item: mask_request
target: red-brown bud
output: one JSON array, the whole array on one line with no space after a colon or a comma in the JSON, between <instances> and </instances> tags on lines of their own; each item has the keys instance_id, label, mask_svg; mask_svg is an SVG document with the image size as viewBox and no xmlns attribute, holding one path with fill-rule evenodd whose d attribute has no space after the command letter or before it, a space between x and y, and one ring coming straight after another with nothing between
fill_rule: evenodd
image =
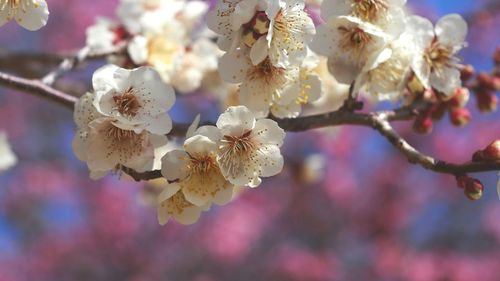
<instances>
[{"instance_id":1,"label":"red-brown bud","mask_svg":"<svg viewBox=\"0 0 500 281\"><path fill-rule=\"evenodd\" d=\"M471 118L471 114L470 113L467 109L463 108L455 108L450 111L450 120L454 126L462 127L466 125L470 122Z\"/></svg>"},{"instance_id":2,"label":"red-brown bud","mask_svg":"<svg viewBox=\"0 0 500 281\"><path fill-rule=\"evenodd\" d=\"M483 185L479 180L471 178L469 178L466 182L464 190L464 194L465 194L467 198L473 201L479 200L482 196L484 190L484 186Z\"/></svg>"},{"instance_id":3,"label":"red-brown bud","mask_svg":"<svg viewBox=\"0 0 500 281\"><path fill-rule=\"evenodd\" d=\"M456 108L460 108L465 107L465 106L469 100L470 96L470 91L466 88L461 87L456 89L455 88L454 94L450 100L449 99L448 104L452 107Z\"/></svg>"},{"instance_id":4,"label":"red-brown bud","mask_svg":"<svg viewBox=\"0 0 500 281\"><path fill-rule=\"evenodd\" d=\"M483 150L482 151L482 158L486 161L493 161L500 160L500 140L495 140L490 144Z\"/></svg>"},{"instance_id":5,"label":"red-brown bud","mask_svg":"<svg viewBox=\"0 0 500 281\"><path fill-rule=\"evenodd\" d=\"M433 126L433 121L430 115L431 114L422 114L416 118L414 123L413 126L413 131L419 134L427 134L431 132L432 132Z\"/></svg>"},{"instance_id":6,"label":"red-brown bud","mask_svg":"<svg viewBox=\"0 0 500 281\"><path fill-rule=\"evenodd\" d=\"M490 74L483 72L482 72L477 76L477 80L479 84L479 86L483 88L488 90L495 91L496 85L495 86L494 76L493 78Z\"/></svg>"},{"instance_id":7,"label":"red-brown bud","mask_svg":"<svg viewBox=\"0 0 500 281\"><path fill-rule=\"evenodd\" d=\"M475 70L473 66L469 64L470 65L465 65L461 70L461 79L463 82L467 81L471 79L475 72Z\"/></svg>"},{"instance_id":8,"label":"red-brown bud","mask_svg":"<svg viewBox=\"0 0 500 281\"><path fill-rule=\"evenodd\" d=\"M480 111L483 112L493 112L497 110L498 102L498 98L495 94L488 92L483 92L481 91L476 93L477 105Z\"/></svg>"}]
</instances>

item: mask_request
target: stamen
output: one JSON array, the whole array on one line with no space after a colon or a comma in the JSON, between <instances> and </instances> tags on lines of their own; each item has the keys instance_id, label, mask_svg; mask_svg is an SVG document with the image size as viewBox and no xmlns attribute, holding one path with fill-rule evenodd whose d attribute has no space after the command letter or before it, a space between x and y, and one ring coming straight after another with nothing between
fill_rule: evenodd
<instances>
[{"instance_id":1,"label":"stamen","mask_svg":"<svg viewBox=\"0 0 500 281\"><path fill-rule=\"evenodd\" d=\"M142 106L141 106L133 88L131 86L130 88L126 90L123 94L119 95L113 97L113 101L115 102L116 108L121 115L129 117L133 117L136 116Z\"/></svg>"},{"instance_id":2,"label":"stamen","mask_svg":"<svg viewBox=\"0 0 500 281\"><path fill-rule=\"evenodd\" d=\"M385 0L354 0L353 7L353 15L363 20L370 22L374 22L379 18L381 14L386 12L388 9L388 5Z\"/></svg>"}]
</instances>

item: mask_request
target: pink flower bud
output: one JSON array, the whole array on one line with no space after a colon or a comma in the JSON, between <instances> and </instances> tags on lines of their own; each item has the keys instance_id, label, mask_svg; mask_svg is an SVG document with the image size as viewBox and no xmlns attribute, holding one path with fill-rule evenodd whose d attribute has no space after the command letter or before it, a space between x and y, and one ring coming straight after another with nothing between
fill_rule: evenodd
<instances>
[{"instance_id":1,"label":"pink flower bud","mask_svg":"<svg viewBox=\"0 0 500 281\"><path fill-rule=\"evenodd\" d=\"M479 86L485 89L487 89L493 91L495 90L495 82L493 78L490 74L483 72L477 76L478 83L479 81Z\"/></svg>"},{"instance_id":2,"label":"pink flower bud","mask_svg":"<svg viewBox=\"0 0 500 281\"><path fill-rule=\"evenodd\" d=\"M416 118L414 123L413 126L413 131L419 134L427 134L431 132L433 128L433 121L430 115L431 114L422 114Z\"/></svg>"},{"instance_id":3,"label":"pink flower bud","mask_svg":"<svg viewBox=\"0 0 500 281\"><path fill-rule=\"evenodd\" d=\"M483 185L479 180L471 178L469 178L466 182L464 190L464 193L469 200L475 201L481 198L484 190L484 186Z\"/></svg>"},{"instance_id":4,"label":"pink flower bud","mask_svg":"<svg viewBox=\"0 0 500 281\"><path fill-rule=\"evenodd\" d=\"M490 144L483 150L482 149L482 154L483 160L488 161L493 161L500 160L500 140L496 140Z\"/></svg>"},{"instance_id":5,"label":"pink flower bud","mask_svg":"<svg viewBox=\"0 0 500 281\"><path fill-rule=\"evenodd\" d=\"M478 109L482 112L493 112L497 110L498 102L498 97L495 95L489 92L483 92L481 91L476 93L477 103Z\"/></svg>"},{"instance_id":6,"label":"pink flower bud","mask_svg":"<svg viewBox=\"0 0 500 281\"><path fill-rule=\"evenodd\" d=\"M465 65L461 70L461 80L464 82L470 80L470 77L471 79L475 72L475 71L474 67L471 65Z\"/></svg>"},{"instance_id":7,"label":"pink flower bud","mask_svg":"<svg viewBox=\"0 0 500 281\"><path fill-rule=\"evenodd\" d=\"M455 108L450 111L450 120L454 126L462 127L466 125L470 122L471 118L471 114L470 113L467 109L463 108Z\"/></svg>"},{"instance_id":8,"label":"pink flower bud","mask_svg":"<svg viewBox=\"0 0 500 281\"><path fill-rule=\"evenodd\" d=\"M470 92L467 88L461 87L456 89L455 89L453 97L448 101L448 104L452 107L456 108L460 108L465 107L465 106L469 100L470 96Z\"/></svg>"}]
</instances>

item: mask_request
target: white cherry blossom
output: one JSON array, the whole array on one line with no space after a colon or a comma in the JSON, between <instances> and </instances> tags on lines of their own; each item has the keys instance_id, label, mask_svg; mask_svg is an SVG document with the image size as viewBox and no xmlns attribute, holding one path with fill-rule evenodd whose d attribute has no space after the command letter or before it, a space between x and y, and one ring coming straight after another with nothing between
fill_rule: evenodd
<instances>
[{"instance_id":1,"label":"white cherry blossom","mask_svg":"<svg viewBox=\"0 0 500 281\"><path fill-rule=\"evenodd\" d=\"M461 86L459 66L459 59L455 56L462 48L466 46L465 40L468 28L464 19L459 14L450 14L440 19L434 28L430 21L424 18L417 16L413 16L408 19L408 30L413 34L412 43L414 44L416 54L412 62L412 68L416 75L424 86L428 88L431 87L448 96L452 95L455 89Z\"/></svg>"},{"instance_id":2,"label":"white cherry blossom","mask_svg":"<svg viewBox=\"0 0 500 281\"><path fill-rule=\"evenodd\" d=\"M15 165L16 165L17 161L17 157L13 151L9 143L7 138L7 134L4 132L0 131L0 173L9 169Z\"/></svg>"},{"instance_id":3,"label":"white cherry blossom","mask_svg":"<svg viewBox=\"0 0 500 281\"><path fill-rule=\"evenodd\" d=\"M173 184L168 184L158 196L158 201L157 214L159 225L165 225L171 218L175 219L179 223L187 225L195 223L199 218L202 211L207 211L211 206L207 205L200 207L195 205L185 199L184 195L181 191L181 186L177 183L171 183Z\"/></svg>"},{"instance_id":4,"label":"white cherry blossom","mask_svg":"<svg viewBox=\"0 0 500 281\"><path fill-rule=\"evenodd\" d=\"M389 46L378 53L373 54L368 60L355 83L354 92L358 92L363 89L370 98L376 101L389 100L395 101L401 97L406 86L411 70L411 61L414 54L412 45L404 41L394 41Z\"/></svg>"},{"instance_id":5,"label":"white cherry blossom","mask_svg":"<svg viewBox=\"0 0 500 281\"><path fill-rule=\"evenodd\" d=\"M361 71L370 56L384 48L390 38L391 37L376 26L351 16L340 16L331 19L326 23L318 27L316 36L315 36L311 45L311 49L317 53L329 57L329 70L340 83L349 84L354 81Z\"/></svg>"},{"instance_id":6,"label":"white cherry blossom","mask_svg":"<svg viewBox=\"0 0 500 281\"><path fill-rule=\"evenodd\" d=\"M91 51L96 52L105 52L109 51L113 49L118 38L116 31L119 27L117 23L109 19L101 17L97 17L95 25L89 26L86 30L86 46L88 46Z\"/></svg>"},{"instance_id":7,"label":"white cherry blossom","mask_svg":"<svg viewBox=\"0 0 500 281\"><path fill-rule=\"evenodd\" d=\"M311 102L311 105L306 107L304 111L304 115L319 114L336 110L340 108L344 103L348 96L349 89L349 85L339 83L333 76L329 73L327 63L327 59L321 56L318 66L314 69L314 73L318 76L322 84L322 88L321 95L318 100Z\"/></svg>"},{"instance_id":8,"label":"white cherry blossom","mask_svg":"<svg viewBox=\"0 0 500 281\"><path fill-rule=\"evenodd\" d=\"M288 85L286 87L283 93L284 98L276 100L271 106L271 111L273 115L279 118L294 118L299 116L302 111L302 106L317 101L322 96L322 82L315 71L319 63L319 58L310 51L308 55L304 60L299 70L298 77Z\"/></svg>"},{"instance_id":9,"label":"white cherry blossom","mask_svg":"<svg viewBox=\"0 0 500 281\"><path fill-rule=\"evenodd\" d=\"M120 128L115 125L115 119L104 116L96 110L93 105L96 98L93 93L88 93L81 97L75 106L74 119L78 129L73 141L73 149L78 159L87 163L92 178L98 178L103 176L109 171L118 169L122 166L128 167L140 172L152 169L154 162L154 156L155 148L165 145L167 141L165 136L151 134L147 130L137 133L132 130L127 130Z\"/></svg>"},{"instance_id":10,"label":"white cherry blossom","mask_svg":"<svg viewBox=\"0 0 500 281\"><path fill-rule=\"evenodd\" d=\"M175 95L173 89L169 86L163 83L157 72L148 67L141 67L136 69L130 70L120 68L114 65L108 65L99 69L94 73L93 80L93 85L96 97L95 96L94 105L98 112L113 119L112 121L115 126L125 130L132 130L139 133L145 130L155 134L166 134L172 129L172 122L169 116L166 112L171 108L175 101Z\"/></svg>"},{"instance_id":11,"label":"white cherry blossom","mask_svg":"<svg viewBox=\"0 0 500 281\"><path fill-rule=\"evenodd\" d=\"M20 25L26 29L31 31L35 31L46 25L48 20L49 12L47 4L45 0L0 0L0 26L2 26L6 23L13 19Z\"/></svg>"},{"instance_id":12,"label":"white cherry blossom","mask_svg":"<svg viewBox=\"0 0 500 281\"><path fill-rule=\"evenodd\" d=\"M257 187L261 182L260 177L268 177L278 174L283 169L283 158L280 151L285 136L285 132L278 125L275 121L268 119L262 119L256 120L254 114L244 106L236 106L228 108L225 112L221 114L216 124L222 135L219 146L217 160L222 173L227 180L237 186L244 186Z\"/></svg>"},{"instance_id":13,"label":"white cherry blossom","mask_svg":"<svg viewBox=\"0 0 500 281\"><path fill-rule=\"evenodd\" d=\"M394 36L397 36L403 32L404 28L404 22L405 14L403 8L406 3L406 0L326 0L322 2L321 11L321 17L326 21L334 17L341 16L354 16L364 21L375 25L379 27L385 32Z\"/></svg>"},{"instance_id":14,"label":"white cherry blossom","mask_svg":"<svg viewBox=\"0 0 500 281\"><path fill-rule=\"evenodd\" d=\"M250 56L252 63L256 65L269 58L272 64L279 67L284 67L291 63L296 65L306 54L306 47L315 32L313 21L304 10L304 2L299 0L260 1L254 0L247 1L219 1L215 10L209 13L207 25L214 31L222 36L219 41L219 45L223 50L231 52L238 48L250 48Z\"/></svg>"},{"instance_id":15,"label":"white cherry blossom","mask_svg":"<svg viewBox=\"0 0 500 281\"><path fill-rule=\"evenodd\" d=\"M184 143L184 150L175 150L167 153L162 160L162 173L165 178L170 181L178 181L182 191L187 201L197 206L201 206L213 202L220 205L225 204L231 200L233 193L233 185L223 177L217 161L218 142L221 138L218 128L211 126L204 126L197 129Z\"/></svg>"}]
</instances>

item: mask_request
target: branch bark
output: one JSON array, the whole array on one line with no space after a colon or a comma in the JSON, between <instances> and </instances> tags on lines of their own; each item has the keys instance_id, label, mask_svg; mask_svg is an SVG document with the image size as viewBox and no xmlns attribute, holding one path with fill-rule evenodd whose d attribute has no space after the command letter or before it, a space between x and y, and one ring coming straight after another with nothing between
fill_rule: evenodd
<instances>
[{"instance_id":1,"label":"branch bark","mask_svg":"<svg viewBox=\"0 0 500 281\"><path fill-rule=\"evenodd\" d=\"M389 122L404 120L410 120L417 115L419 110L425 109L427 105L423 102L418 102L411 106L407 106L394 110L363 113L342 109L328 113L296 118L280 119L274 119L284 131L295 132L300 132L318 128L330 127L342 125L353 125L367 127L374 129L405 156L410 163L419 165L426 169L439 173L449 174L457 176L469 173L493 171L500 171L500 161L488 162L468 162L461 164L449 163L424 154L413 147L395 131ZM9 88L18 90L56 102L72 110L78 98L57 90L47 85L39 80L32 80L14 76L9 74L0 72L0 85ZM154 179L162 176L159 170L142 173L137 172L128 168L121 169L137 181ZM180 136L185 135L189 124L175 124L170 135Z\"/></svg>"}]
</instances>

